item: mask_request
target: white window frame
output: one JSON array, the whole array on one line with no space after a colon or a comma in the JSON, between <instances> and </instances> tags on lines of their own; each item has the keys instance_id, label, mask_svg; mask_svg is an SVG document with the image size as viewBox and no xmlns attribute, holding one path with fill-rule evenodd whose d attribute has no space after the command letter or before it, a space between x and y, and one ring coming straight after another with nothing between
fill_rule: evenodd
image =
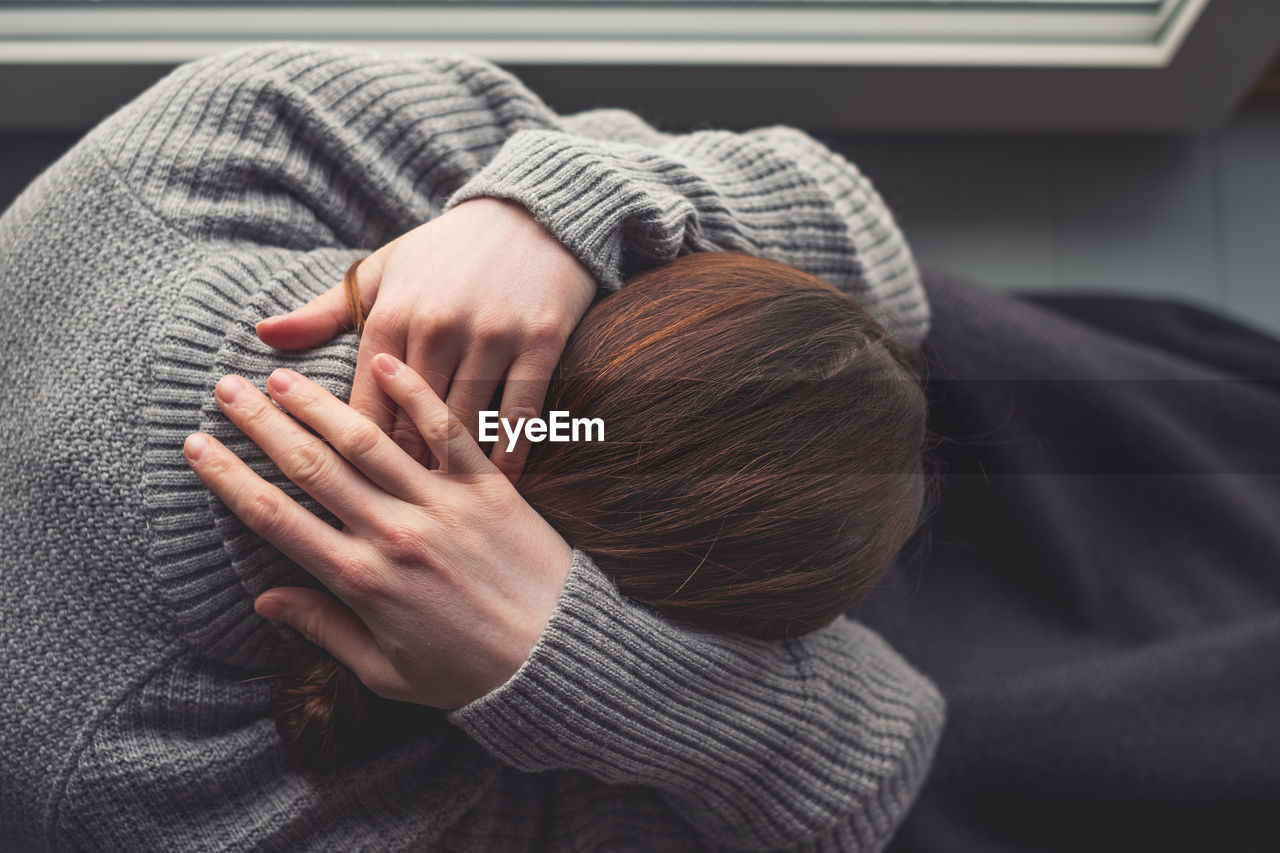
<instances>
[{"instance_id":1,"label":"white window frame","mask_svg":"<svg viewBox=\"0 0 1280 853\"><path fill-rule=\"evenodd\" d=\"M725 9L666 4L654 9L527 4L520 8L459 4L420 7L365 5L357 9L302 4L273 8L229 8L0 6L0 131L85 129L180 62L254 41L289 39L330 42L388 50L462 51L506 65L562 112L608 104L634 109L663 126L749 126L785 122L823 133L879 132L1058 131L1165 132L1209 128L1229 114L1280 46L1280 0L1133 0L1122 8L1107 0L1067 0L1039 12L1013 0L1001 11L958 2L922 9L929 0L888 0L862 11L841 3Z\"/></svg>"},{"instance_id":2,"label":"white window frame","mask_svg":"<svg viewBox=\"0 0 1280 853\"><path fill-rule=\"evenodd\" d=\"M726 4L456 3L344 6L287 4L226 8L172 5L117 6L59 5L0 8L0 61L85 63L131 61L182 62L222 48L256 41L291 38L410 50L467 52L505 63L560 64L826 65L935 66L1164 67L1176 52L1209 0L1061 0L1057 2L892 0L855 3Z\"/></svg>"}]
</instances>

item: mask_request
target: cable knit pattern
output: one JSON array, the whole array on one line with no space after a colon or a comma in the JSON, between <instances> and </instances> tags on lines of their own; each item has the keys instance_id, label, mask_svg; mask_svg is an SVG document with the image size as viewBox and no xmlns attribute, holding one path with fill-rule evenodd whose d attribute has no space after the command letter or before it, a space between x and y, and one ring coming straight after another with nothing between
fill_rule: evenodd
<instances>
[{"instance_id":1,"label":"cable knit pattern","mask_svg":"<svg viewBox=\"0 0 1280 853\"><path fill-rule=\"evenodd\" d=\"M253 323L324 292L360 256L466 198L492 193L524 202L612 288L632 271L696 249L743 249L790 262L850 290L909 339L925 333L928 315L908 250L875 192L850 166L796 130L666 135L617 110L560 118L506 73L480 60L280 43L227 52L182 66L103 123L37 179L0 219L0 566L0 850L683 850L710 849L876 850L884 845L923 781L943 723L939 693L874 634L847 619L795 641L768 643L680 629L626 599L580 550L553 617L530 658L504 686L445 717L406 746L324 781L291 772L268 712L273 674L300 638L253 613L252 598L271 585L317 583L239 523L184 465L180 443L194 429L215 433L263 475L330 520L222 417L210 394L218 376L236 371L260 386L273 368L289 365L346 396L358 346L350 334L309 352L278 353L257 341Z\"/></svg>"}]
</instances>

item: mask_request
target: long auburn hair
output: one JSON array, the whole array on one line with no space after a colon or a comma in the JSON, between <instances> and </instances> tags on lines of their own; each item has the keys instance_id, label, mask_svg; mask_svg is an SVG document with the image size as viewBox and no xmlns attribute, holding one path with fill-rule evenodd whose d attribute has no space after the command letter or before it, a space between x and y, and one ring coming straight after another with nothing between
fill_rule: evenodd
<instances>
[{"instance_id":1,"label":"long auburn hair","mask_svg":"<svg viewBox=\"0 0 1280 853\"><path fill-rule=\"evenodd\" d=\"M736 254L698 253L637 275L617 292L598 299L572 333L548 389L544 410L604 420L606 441L534 444L517 489L569 543L590 555L628 597L683 625L768 639L797 636L828 624L872 587L922 522L933 494L924 459L927 438L922 356L889 334L855 300L809 274L770 260ZM283 676L273 714L296 768L324 774L413 738L439 710L381 699L323 650L312 647L298 654L295 668Z\"/></svg>"}]
</instances>

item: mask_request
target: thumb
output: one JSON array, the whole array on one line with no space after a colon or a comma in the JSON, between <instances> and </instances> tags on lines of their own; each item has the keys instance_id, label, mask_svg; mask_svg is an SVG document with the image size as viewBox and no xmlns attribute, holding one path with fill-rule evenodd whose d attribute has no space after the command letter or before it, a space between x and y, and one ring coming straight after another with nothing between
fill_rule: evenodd
<instances>
[{"instance_id":1,"label":"thumb","mask_svg":"<svg viewBox=\"0 0 1280 853\"><path fill-rule=\"evenodd\" d=\"M258 323L255 330L262 342L279 349L303 349L321 345L354 325L344 283L339 283L313 299L305 305L288 313L269 317ZM366 311L375 302L387 256L398 240L387 244L358 262L355 278L355 283Z\"/></svg>"},{"instance_id":2,"label":"thumb","mask_svg":"<svg viewBox=\"0 0 1280 853\"><path fill-rule=\"evenodd\" d=\"M263 342L278 349L301 349L315 347L328 341L349 327L351 320L347 304L344 286L339 284L316 297L303 306L288 313L269 317L259 322L256 327L256 333Z\"/></svg>"}]
</instances>

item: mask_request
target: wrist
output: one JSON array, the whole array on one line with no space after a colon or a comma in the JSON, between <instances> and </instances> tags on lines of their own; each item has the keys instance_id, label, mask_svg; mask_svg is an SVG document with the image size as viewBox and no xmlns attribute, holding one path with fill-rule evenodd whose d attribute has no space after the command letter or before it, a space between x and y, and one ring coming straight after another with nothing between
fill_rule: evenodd
<instances>
[{"instance_id":1,"label":"wrist","mask_svg":"<svg viewBox=\"0 0 1280 853\"><path fill-rule=\"evenodd\" d=\"M501 196L482 195L459 202L456 206L482 211L489 217L513 223L510 231L512 238L529 240L542 246L560 281L576 294L593 297L598 286L595 277L587 265L567 246L522 202Z\"/></svg>"},{"instance_id":2,"label":"wrist","mask_svg":"<svg viewBox=\"0 0 1280 853\"><path fill-rule=\"evenodd\" d=\"M557 131L521 130L506 141L497 156L453 194L446 204L446 210L480 197L492 197L517 201L553 234L590 271L594 282L609 291L621 287L621 225L629 205L634 206L633 193L628 193L626 180L593 141L571 138Z\"/></svg>"},{"instance_id":3,"label":"wrist","mask_svg":"<svg viewBox=\"0 0 1280 853\"><path fill-rule=\"evenodd\" d=\"M495 604L502 609L494 618L494 629L488 631L474 651L484 665L474 671L465 695L469 698L454 708L478 702L508 686L527 664L541 641L564 598L569 575L575 570L575 553L569 545L556 534L553 557L546 560L529 560L521 580L522 593L495 596ZM534 569L535 565L544 567L546 571Z\"/></svg>"}]
</instances>

